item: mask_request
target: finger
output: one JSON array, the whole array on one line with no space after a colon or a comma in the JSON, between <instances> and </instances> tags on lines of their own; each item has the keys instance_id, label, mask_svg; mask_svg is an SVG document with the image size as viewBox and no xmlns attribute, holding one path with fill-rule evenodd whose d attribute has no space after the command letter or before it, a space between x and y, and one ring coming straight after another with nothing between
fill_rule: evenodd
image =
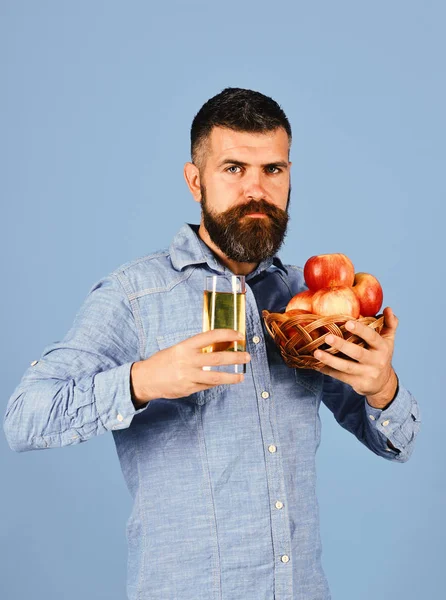
<instances>
[{"instance_id":1,"label":"finger","mask_svg":"<svg viewBox=\"0 0 446 600\"><path fill-rule=\"evenodd\" d=\"M219 385L229 384L233 384L241 382L244 378L244 374L229 373L221 371L208 371L198 370L195 379L196 379L195 383L209 387L213 387Z\"/></svg>"},{"instance_id":2,"label":"finger","mask_svg":"<svg viewBox=\"0 0 446 600\"><path fill-rule=\"evenodd\" d=\"M251 360L250 353L239 351L218 351L220 352L201 353L197 354L192 360L192 364L199 367L206 366L213 366L237 364L245 364Z\"/></svg>"},{"instance_id":3,"label":"finger","mask_svg":"<svg viewBox=\"0 0 446 600\"><path fill-rule=\"evenodd\" d=\"M352 376L361 375L364 371L363 365L354 361L340 358L329 353L321 350L317 350L313 353L315 357L326 365L337 371Z\"/></svg>"},{"instance_id":4,"label":"finger","mask_svg":"<svg viewBox=\"0 0 446 600\"><path fill-rule=\"evenodd\" d=\"M189 345L191 348L200 349L215 343L237 341L245 340L245 336L236 330L228 329L216 329L197 334L180 343Z\"/></svg>"},{"instance_id":5,"label":"finger","mask_svg":"<svg viewBox=\"0 0 446 600\"><path fill-rule=\"evenodd\" d=\"M330 376L341 381L350 385L351 385L350 381L351 381L349 376L333 368L326 365L321 365L323 366L314 367L317 371Z\"/></svg>"},{"instance_id":6,"label":"finger","mask_svg":"<svg viewBox=\"0 0 446 600\"><path fill-rule=\"evenodd\" d=\"M363 364L373 364L373 353L357 344L347 341L340 337L332 334L330 334L325 337L325 342L349 357Z\"/></svg>"},{"instance_id":7,"label":"finger","mask_svg":"<svg viewBox=\"0 0 446 600\"><path fill-rule=\"evenodd\" d=\"M390 307L386 307L383 312L384 316L384 325L381 331L380 336L389 339L394 339L399 320L398 319Z\"/></svg>"},{"instance_id":8,"label":"finger","mask_svg":"<svg viewBox=\"0 0 446 600\"><path fill-rule=\"evenodd\" d=\"M381 349L384 344L381 335L371 328L358 321L347 321L345 325L346 329L366 341L369 346L376 349Z\"/></svg>"}]
</instances>

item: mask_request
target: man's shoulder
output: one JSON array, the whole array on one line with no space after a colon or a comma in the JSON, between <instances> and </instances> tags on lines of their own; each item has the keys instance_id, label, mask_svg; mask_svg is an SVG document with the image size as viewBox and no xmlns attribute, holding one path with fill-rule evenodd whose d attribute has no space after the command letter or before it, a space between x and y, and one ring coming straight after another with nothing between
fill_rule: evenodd
<instances>
[{"instance_id":1,"label":"man's shoulder","mask_svg":"<svg viewBox=\"0 0 446 600\"><path fill-rule=\"evenodd\" d=\"M297 265L282 263L286 270L287 274L290 279L298 279L299 281L303 280L303 268Z\"/></svg>"},{"instance_id":2,"label":"man's shoulder","mask_svg":"<svg viewBox=\"0 0 446 600\"><path fill-rule=\"evenodd\" d=\"M155 269L166 266L166 263L170 263L170 252L168 248L160 250L137 257L129 261L123 263L114 269L111 273L114 275L121 272L128 273L141 270L150 269Z\"/></svg>"},{"instance_id":3,"label":"man's shoulder","mask_svg":"<svg viewBox=\"0 0 446 600\"><path fill-rule=\"evenodd\" d=\"M301 267L296 265L286 264L284 262L284 266L288 271L290 270L294 272L300 272L303 276L303 267Z\"/></svg>"},{"instance_id":4,"label":"man's shoulder","mask_svg":"<svg viewBox=\"0 0 446 600\"><path fill-rule=\"evenodd\" d=\"M291 264L286 263L280 254L276 254L273 259L273 265L277 268L279 268L283 267L289 274L293 274L300 273L303 275L303 267L297 265Z\"/></svg>"},{"instance_id":5,"label":"man's shoulder","mask_svg":"<svg viewBox=\"0 0 446 600\"><path fill-rule=\"evenodd\" d=\"M292 293L296 294L307 289L308 289L304 280L303 267L296 265L282 263L286 270L287 276L288 284Z\"/></svg>"},{"instance_id":6,"label":"man's shoulder","mask_svg":"<svg viewBox=\"0 0 446 600\"><path fill-rule=\"evenodd\" d=\"M126 290L129 295L140 295L169 289L175 282L184 278L184 273L178 272L172 265L169 249L163 249L136 258L121 264L110 273L109 277L118 279Z\"/></svg>"}]
</instances>

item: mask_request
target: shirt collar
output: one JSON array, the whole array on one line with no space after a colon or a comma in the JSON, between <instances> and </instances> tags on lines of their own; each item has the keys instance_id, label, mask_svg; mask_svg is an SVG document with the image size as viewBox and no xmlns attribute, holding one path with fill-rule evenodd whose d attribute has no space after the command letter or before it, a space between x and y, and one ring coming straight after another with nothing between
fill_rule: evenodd
<instances>
[{"instance_id":1,"label":"shirt collar","mask_svg":"<svg viewBox=\"0 0 446 600\"><path fill-rule=\"evenodd\" d=\"M213 270L223 274L231 274L231 271L220 262L218 258L199 236L198 231L199 225L193 224L185 223L175 236L169 248L172 265L175 269L179 271L186 267L191 265L206 264ZM281 269L287 274L287 270L278 256L276 255L260 262L256 269L245 278L250 279L272 266Z\"/></svg>"}]
</instances>

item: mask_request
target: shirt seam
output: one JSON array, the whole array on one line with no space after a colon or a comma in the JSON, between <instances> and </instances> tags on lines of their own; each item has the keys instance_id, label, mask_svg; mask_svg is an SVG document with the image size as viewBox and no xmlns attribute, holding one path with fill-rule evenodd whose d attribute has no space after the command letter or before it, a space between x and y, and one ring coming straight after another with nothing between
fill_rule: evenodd
<instances>
[{"instance_id":1,"label":"shirt seam","mask_svg":"<svg viewBox=\"0 0 446 600\"><path fill-rule=\"evenodd\" d=\"M115 277L123 289L128 300L134 321L136 326L139 343L139 359L142 360L144 353L146 342L141 316L138 303L130 291L130 283L122 271L115 273Z\"/></svg>"},{"instance_id":2,"label":"shirt seam","mask_svg":"<svg viewBox=\"0 0 446 600\"><path fill-rule=\"evenodd\" d=\"M183 277L174 281L167 286L155 288L146 288L143 290L129 294L129 300L132 301L147 295L158 293L163 293L172 291L176 286L180 284L189 279L192 274L197 267L198 266L193 266Z\"/></svg>"},{"instance_id":3,"label":"shirt seam","mask_svg":"<svg viewBox=\"0 0 446 600\"><path fill-rule=\"evenodd\" d=\"M111 274L114 275L118 274L119 272L123 272L130 269L134 266L142 262L146 261L150 261L163 256L170 256L170 250L166 248L165 249L157 251L147 255L145 255L130 261L122 264L114 270Z\"/></svg>"}]
</instances>

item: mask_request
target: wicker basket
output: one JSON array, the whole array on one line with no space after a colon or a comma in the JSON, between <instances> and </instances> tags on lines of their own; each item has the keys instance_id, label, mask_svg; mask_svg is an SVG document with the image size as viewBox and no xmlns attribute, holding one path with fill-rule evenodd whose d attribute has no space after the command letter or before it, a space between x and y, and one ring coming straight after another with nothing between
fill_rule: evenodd
<instances>
[{"instance_id":1,"label":"wicker basket","mask_svg":"<svg viewBox=\"0 0 446 600\"><path fill-rule=\"evenodd\" d=\"M363 339L345 329L345 322L350 321L356 321L368 326L380 333L384 323L384 315L378 315L374 317L362 317L355 320L351 316L342 315L322 316L310 313L306 314L289 315L285 313L274 313L263 309L262 314L267 330L280 350L282 357L289 368L308 368L317 370L326 365L314 357L314 351L319 348L328 352L346 359L353 360L341 352L325 343L325 337L330 333L362 347L366 345Z\"/></svg>"}]
</instances>

